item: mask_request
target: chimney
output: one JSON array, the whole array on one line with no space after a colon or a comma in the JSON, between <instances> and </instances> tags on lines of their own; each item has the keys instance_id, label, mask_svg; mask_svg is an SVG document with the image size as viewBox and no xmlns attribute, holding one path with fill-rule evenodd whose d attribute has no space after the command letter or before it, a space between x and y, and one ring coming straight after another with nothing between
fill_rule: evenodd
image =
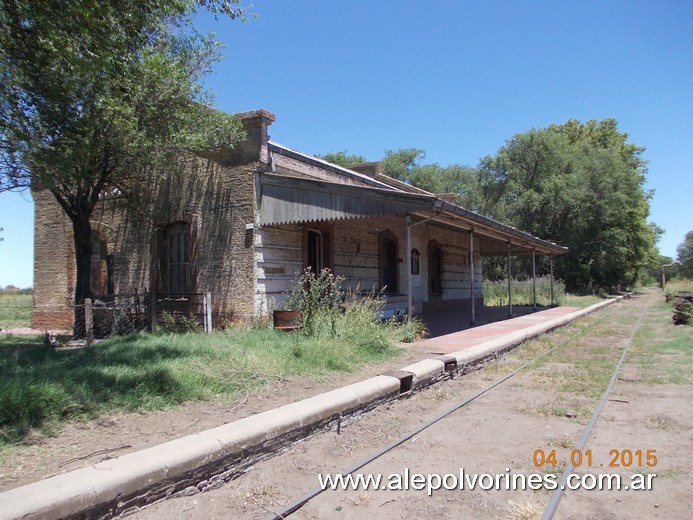
<instances>
[{"instance_id":1,"label":"chimney","mask_svg":"<svg viewBox=\"0 0 693 520\"><path fill-rule=\"evenodd\" d=\"M383 171L381 162L370 162L368 163L364 163L354 166L350 167L350 169L357 172L374 178L378 174L383 174Z\"/></svg>"},{"instance_id":2,"label":"chimney","mask_svg":"<svg viewBox=\"0 0 693 520\"><path fill-rule=\"evenodd\" d=\"M246 133L246 137L242 142L238 143L232 154L234 161L242 164L260 160L263 164L268 162L267 144L269 139L268 128L276 119L276 115L264 109L251 110L233 115L240 120Z\"/></svg>"}]
</instances>

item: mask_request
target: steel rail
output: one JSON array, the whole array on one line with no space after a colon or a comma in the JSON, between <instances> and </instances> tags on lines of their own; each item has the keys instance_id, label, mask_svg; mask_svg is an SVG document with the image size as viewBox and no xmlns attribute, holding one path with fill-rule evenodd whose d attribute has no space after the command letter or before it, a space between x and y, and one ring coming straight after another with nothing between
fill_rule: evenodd
<instances>
[{"instance_id":1,"label":"steel rail","mask_svg":"<svg viewBox=\"0 0 693 520\"><path fill-rule=\"evenodd\" d=\"M504 383L525 369L541 361L558 349L583 336L607 317L602 317L584 332L566 339L535 358L525 363L504 377L468 397L404 435L361 460L349 468L342 470L339 474L346 476L356 471L390 451L471 402L493 389ZM327 489L318 486L296 499L279 510L272 512L264 520L272 520L283 519L295 512Z\"/></svg>"},{"instance_id":2,"label":"steel rail","mask_svg":"<svg viewBox=\"0 0 693 520\"><path fill-rule=\"evenodd\" d=\"M621 367L634 338L649 307L652 298L649 294L647 302L637 321L634 325L612 374L612 376L590 420L586 426L579 442L575 449L581 451L585 448L587 442L601 413L615 382ZM551 520L561 499L570 474L574 471L575 466L571 461L565 468L557 488L553 493L540 520Z\"/></svg>"}]
</instances>

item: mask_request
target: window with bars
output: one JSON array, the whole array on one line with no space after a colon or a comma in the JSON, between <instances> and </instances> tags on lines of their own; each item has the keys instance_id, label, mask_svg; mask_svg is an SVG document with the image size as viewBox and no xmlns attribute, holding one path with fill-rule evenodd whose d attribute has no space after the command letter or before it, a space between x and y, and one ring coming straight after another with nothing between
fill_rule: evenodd
<instances>
[{"instance_id":1,"label":"window with bars","mask_svg":"<svg viewBox=\"0 0 693 520\"><path fill-rule=\"evenodd\" d=\"M190 225L187 223L177 223L167 227L165 235L165 265L163 281L164 283L164 292L171 294L182 294L192 292L191 281L191 258L190 235Z\"/></svg>"}]
</instances>

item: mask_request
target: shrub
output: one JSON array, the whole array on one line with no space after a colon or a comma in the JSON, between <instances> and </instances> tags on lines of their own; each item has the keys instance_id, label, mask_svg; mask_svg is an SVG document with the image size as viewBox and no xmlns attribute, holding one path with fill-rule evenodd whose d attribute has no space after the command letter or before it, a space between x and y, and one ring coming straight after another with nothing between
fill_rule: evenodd
<instances>
[{"instance_id":1,"label":"shrub","mask_svg":"<svg viewBox=\"0 0 693 520\"><path fill-rule=\"evenodd\" d=\"M338 337L347 342L354 344L358 348L374 353L383 353L391 350L392 346L390 335L391 326L380 322L377 317L384 299L381 295L371 293L363 297L352 293L347 296L344 308L344 312L337 316L337 323Z\"/></svg>"},{"instance_id":2,"label":"shrub","mask_svg":"<svg viewBox=\"0 0 693 520\"><path fill-rule=\"evenodd\" d=\"M673 315L672 320L675 325L685 325L693 323L693 304L685 298L681 297L677 297L675 301L674 306L674 311Z\"/></svg>"},{"instance_id":3,"label":"shrub","mask_svg":"<svg viewBox=\"0 0 693 520\"><path fill-rule=\"evenodd\" d=\"M400 333L400 341L404 343L409 343L426 338L428 335L428 330L422 320L415 316L414 318L405 320L399 327L401 328Z\"/></svg>"},{"instance_id":4,"label":"shrub","mask_svg":"<svg viewBox=\"0 0 693 520\"><path fill-rule=\"evenodd\" d=\"M334 275L329 269L324 268L318 273L313 273L309 266L298 279L293 282L287 305L292 309L301 310L303 315L303 330L305 334L312 335L316 333L317 321L326 320L330 326L331 335L336 335L336 319L342 308L341 284L344 278Z\"/></svg>"},{"instance_id":5,"label":"shrub","mask_svg":"<svg viewBox=\"0 0 693 520\"><path fill-rule=\"evenodd\" d=\"M172 333L192 333L201 332L203 327L198 320L193 317L182 314L176 314L168 312L162 312L158 326L158 327L161 332Z\"/></svg>"}]
</instances>

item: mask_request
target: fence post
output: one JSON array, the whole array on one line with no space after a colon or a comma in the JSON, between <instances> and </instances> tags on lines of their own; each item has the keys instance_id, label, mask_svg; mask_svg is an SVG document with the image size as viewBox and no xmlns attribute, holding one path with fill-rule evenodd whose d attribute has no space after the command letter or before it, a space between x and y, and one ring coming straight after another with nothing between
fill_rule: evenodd
<instances>
[{"instance_id":1,"label":"fence post","mask_svg":"<svg viewBox=\"0 0 693 520\"><path fill-rule=\"evenodd\" d=\"M84 317L85 323L86 341L87 347L91 347L93 344L93 325L92 306L92 302L91 298L84 298Z\"/></svg>"},{"instance_id":2,"label":"fence post","mask_svg":"<svg viewBox=\"0 0 693 520\"><path fill-rule=\"evenodd\" d=\"M157 295L156 291L153 290L149 293L150 297L150 306L149 310L150 314L150 326L151 332L154 332L156 328L156 307Z\"/></svg>"},{"instance_id":3,"label":"fence post","mask_svg":"<svg viewBox=\"0 0 693 520\"><path fill-rule=\"evenodd\" d=\"M207 293L203 293L202 303L203 325L203 332L208 333L207 309Z\"/></svg>"},{"instance_id":4,"label":"fence post","mask_svg":"<svg viewBox=\"0 0 693 520\"><path fill-rule=\"evenodd\" d=\"M205 317L204 321L205 325L205 333L212 333L212 311L211 296L211 292L204 293L204 307Z\"/></svg>"}]
</instances>

